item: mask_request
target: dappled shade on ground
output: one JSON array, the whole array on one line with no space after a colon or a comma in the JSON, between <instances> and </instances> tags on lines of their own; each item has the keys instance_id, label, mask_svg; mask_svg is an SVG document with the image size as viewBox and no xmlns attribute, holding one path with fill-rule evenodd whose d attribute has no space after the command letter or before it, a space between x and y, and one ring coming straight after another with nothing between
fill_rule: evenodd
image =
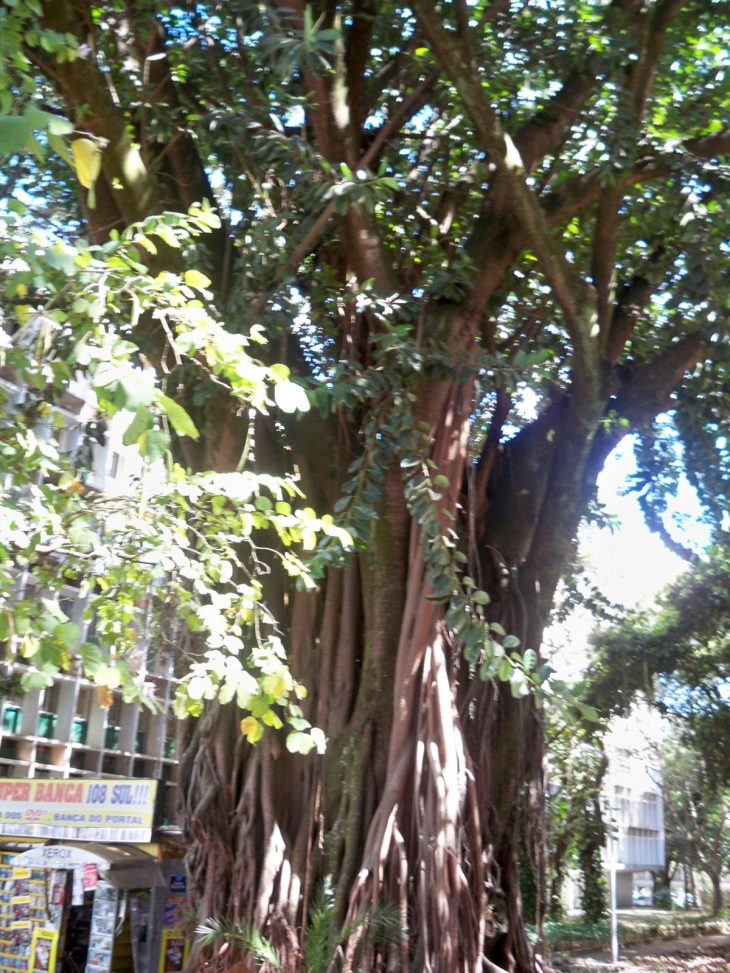
<instances>
[{"instance_id":1,"label":"dappled shade on ground","mask_svg":"<svg viewBox=\"0 0 730 973\"><path fill-rule=\"evenodd\" d=\"M590 971L597 973L609 973L620 970L632 973L726 973L730 968L730 935L722 934L647 945L626 950L618 965L607 962L603 954L594 957L582 956L554 962L555 970Z\"/></svg>"}]
</instances>

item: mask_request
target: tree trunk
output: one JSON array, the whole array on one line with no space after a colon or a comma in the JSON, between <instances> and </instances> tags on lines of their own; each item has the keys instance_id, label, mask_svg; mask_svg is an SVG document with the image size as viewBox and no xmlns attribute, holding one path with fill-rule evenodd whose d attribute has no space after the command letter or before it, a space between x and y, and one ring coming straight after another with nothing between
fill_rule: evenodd
<instances>
[{"instance_id":1,"label":"tree trunk","mask_svg":"<svg viewBox=\"0 0 730 973\"><path fill-rule=\"evenodd\" d=\"M691 864L687 865L689 872L689 885L692 898L692 907L702 909L702 899L701 888L696 879L695 870Z\"/></svg>"},{"instance_id":2,"label":"tree trunk","mask_svg":"<svg viewBox=\"0 0 730 973\"><path fill-rule=\"evenodd\" d=\"M526 937L519 881L520 816L529 784L538 798L532 802L535 828L542 828L543 718L533 698L515 699L507 683L480 680L444 626L444 606L433 600L424 527L407 509L401 470L387 472L378 514L372 524L368 547L344 569L330 570L319 592L280 600L293 673L310 688L306 714L326 731L329 751L322 757L291 756L272 731L254 749L241 739L232 747L236 715L218 707L202 720L182 768L185 831L193 885L204 915L230 915L270 931L288 973L304 969L301 948L306 941L308 908L317 889L328 876L335 889L333 925L356 924L342 944L344 966L452 973L483 970L484 958L511 973L530 973L540 968ZM429 428L427 461L450 482L436 503L445 527L455 522L468 542L469 571L490 595L489 618L521 638L521 648L539 651L557 583L571 555L571 542L605 456L622 431L609 442L600 430L603 406L560 397L495 456L487 451L472 469L467 462L471 383L455 381L423 385L415 413ZM358 924L369 910L395 905L403 920L400 942L371 945ZM321 463L321 440L314 454L302 456L304 478ZM306 453L306 423L296 448ZM469 483L482 481L484 493L476 494ZM537 874L544 887L544 870L537 859Z\"/></svg>"},{"instance_id":3,"label":"tree trunk","mask_svg":"<svg viewBox=\"0 0 730 973\"><path fill-rule=\"evenodd\" d=\"M357 921L367 909L395 903L403 917L404 939L374 951L368 961L402 970L481 971L483 955L507 970L527 973L537 966L525 934L518 871L520 808L528 781L538 787L532 815L541 827L542 721L533 699L514 699L506 683L482 682L460 656L443 625L443 607L430 599L431 584L424 561L422 530L405 508L399 472L388 473L379 518L373 526L369 549L345 569L331 571L318 595L297 595L289 614L292 671L310 688L309 715L324 728L330 742L324 758L290 756L274 732L253 749L240 740L234 749L227 744L236 716L219 707L202 719L182 767L188 861L203 916L228 914L271 930L291 971L303 968L294 929L306 929L307 907L317 886L329 875L336 889L334 922ZM525 591L519 577L529 576L531 561L510 553L495 571L494 546L483 544L477 571L494 600L492 616L513 631L517 624L525 646L538 650L549 597L561 569L551 563L551 577ZM456 383L429 390L433 428L429 459L452 485L439 500L439 508L455 511L465 471L469 386ZM512 544L534 533L534 519L512 508ZM579 518L586 493L583 469L573 469L572 521ZM500 472L489 498L496 509L509 512L509 499L499 491L512 486ZM538 464L531 480L523 470L524 492L545 493L544 467ZM356 951L357 935L345 944L345 953Z\"/></svg>"},{"instance_id":4,"label":"tree trunk","mask_svg":"<svg viewBox=\"0 0 730 973\"><path fill-rule=\"evenodd\" d=\"M566 873L567 862L566 857L569 844L569 835L566 829L556 842L551 856L550 867L551 880L550 884L548 912L551 919L558 920L564 915L564 909L562 897Z\"/></svg>"},{"instance_id":5,"label":"tree trunk","mask_svg":"<svg viewBox=\"0 0 730 973\"><path fill-rule=\"evenodd\" d=\"M712 892L711 914L714 918L722 911L723 905L723 900L721 880L721 876L720 872L707 872L708 876L710 880Z\"/></svg>"}]
</instances>

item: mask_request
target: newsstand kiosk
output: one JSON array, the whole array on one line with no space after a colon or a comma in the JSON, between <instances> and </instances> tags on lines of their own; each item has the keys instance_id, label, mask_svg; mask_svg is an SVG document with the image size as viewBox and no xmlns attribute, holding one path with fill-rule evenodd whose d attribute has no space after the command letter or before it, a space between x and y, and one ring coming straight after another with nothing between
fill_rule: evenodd
<instances>
[{"instance_id":1,"label":"newsstand kiosk","mask_svg":"<svg viewBox=\"0 0 730 973\"><path fill-rule=\"evenodd\" d=\"M155 826L157 780L25 780L0 778L0 973L179 973L187 957L186 918L188 911L185 875L178 846L169 836L161 841Z\"/></svg>"}]
</instances>

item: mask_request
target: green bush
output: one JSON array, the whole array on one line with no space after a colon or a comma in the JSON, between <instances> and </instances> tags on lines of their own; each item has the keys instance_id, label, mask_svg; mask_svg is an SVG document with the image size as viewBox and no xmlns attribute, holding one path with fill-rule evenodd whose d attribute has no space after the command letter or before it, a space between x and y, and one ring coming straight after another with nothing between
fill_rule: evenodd
<instances>
[{"instance_id":1,"label":"green bush","mask_svg":"<svg viewBox=\"0 0 730 973\"><path fill-rule=\"evenodd\" d=\"M674 913L671 918L662 919L656 917L644 922L619 923L619 940L623 946L639 944L658 939L665 939L727 931L730 927L728 922L704 916L681 917ZM584 948L606 948L610 942L610 921L606 919L592 921L584 916L571 919L546 921L544 927L544 938L553 950L566 950ZM536 940L536 933L531 929L531 942Z\"/></svg>"},{"instance_id":2,"label":"green bush","mask_svg":"<svg viewBox=\"0 0 730 973\"><path fill-rule=\"evenodd\" d=\"M655 908L671 910L673 905L671 894L671 892L667 887L654 891L653 902Z\"/></svg>"},{"instance_id":3,"label":"green bush","mask_svg":"<svg viewBox=\"0 0 730 973\"><path fill-rule=\"evenodd\" d=\"M570 948L583 946L600 945L610 937L610 921L605 918L594 920L584 917L578 917L574 919L558 920L547 920L544 925L544 938L554 948Z\"/></svg>"}]
</instances>

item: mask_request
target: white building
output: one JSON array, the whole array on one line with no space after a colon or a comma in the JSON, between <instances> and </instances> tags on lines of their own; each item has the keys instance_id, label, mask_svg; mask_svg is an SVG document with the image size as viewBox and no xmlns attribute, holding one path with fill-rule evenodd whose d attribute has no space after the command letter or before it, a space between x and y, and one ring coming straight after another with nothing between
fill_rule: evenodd
<instances>
[{"instance_id":1,"label":"white building","mask_svg":"<svg viewBox=\"0 0 730 973\"><path fill-rule=\"evenodd\" d=\"M110 705L102 706L98 686L83 676L79 662L55 677L53 685L43 690L33 690L20 696L0 693L0 778L64 779L81 778L155 779L160 782L160 824L171 825L176 818L176 786L181 723L169 714L175 683L172 659L160 653L148 652L142 663L150 689L161 706L156 712L122 700L121 690L112 691ZM113 495L126 493L142 467L137 449L123 445L122 436L129 419L120 414L107 425L101 437L88 436L89 424L97 418L93 393L74 381L55 412L65 420L60 429L50 423L36 430L39 437L54 435L63 451L74 458L85 487ZM84 603L72 587L62 590L59 604L66 615L80 626L83 641L94 641L94 620L84 620ZM0 642L0 680L9 686L30 668L10 645ZM24 390L0 375L3 390L16 402L22 399ZM33 584L27 576L18 576L17 597L32 598Z\"/></svg>"},{"instance_id":2,"label":"white building","mask_svg":"<svg viewBox=\"0 0 730 973\"><path fill-rule=\"evenodd\" d=\"M633 905L635 889L649 890L652 886L650 870L665 868L665 843L661 772L655 757L654 740L656 732L648 713L637 707L630 718L615 721L607 742L609 763L604 785L604 802L606 823L611 829L611 837L608 843L608 867L614 860L617 872L617 905L624 908Z\"/></svg>"}]
</instances>

